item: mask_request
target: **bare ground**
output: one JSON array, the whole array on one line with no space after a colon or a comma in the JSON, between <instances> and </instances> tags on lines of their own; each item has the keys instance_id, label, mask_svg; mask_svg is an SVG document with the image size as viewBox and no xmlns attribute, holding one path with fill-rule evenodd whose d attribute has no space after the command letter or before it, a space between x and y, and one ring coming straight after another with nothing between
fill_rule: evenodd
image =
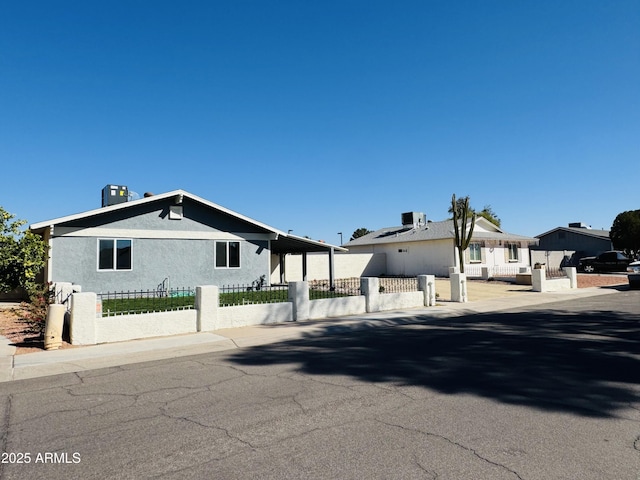
<instances>
[{"instance_id":1,"label":"bare ground","mask_svg":"<svg viewBox=\"0 0 640 480\"><path fill-rule=\"evenodd\" d=\"M6 337L12 345L16 347L16 355L25 354L44 350L44 341L42 336L34 332L29 323L24 320L25 307L16 303L0 303L0 336ZM530 291L530 286L513 284L508 282L471 280L468 283L468 295L470 301L494 298ZM578 274L578 288L584 288L628 284L627 275ZM446 279L437 279L436 284L439 300L444 301L450 300L450 282ZM61 348L73 348L68 342L64 341Z\"/></svg>"}]
</instances>

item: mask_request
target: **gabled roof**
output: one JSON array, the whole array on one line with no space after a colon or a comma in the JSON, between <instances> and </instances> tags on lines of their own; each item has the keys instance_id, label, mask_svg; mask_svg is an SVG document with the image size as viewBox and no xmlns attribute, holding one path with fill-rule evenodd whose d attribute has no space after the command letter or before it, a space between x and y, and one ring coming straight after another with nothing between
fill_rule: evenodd
<instances>
[{"instance_id":1,"label":"gabled roof","mask_svg":"<svg viewBox=\"0 0 640 480\"><path fill-rule=\"evenodd\" d=\"M348 251L341 247L292 235L246 216L238 213L183 190L179 189L164 193L105 207L32 224L29 228L36 233L40 233L44 230L53 226L77 220L85 219L108 213L125 210L142 205L179 197L187 198L218 212L224 213L234 218L252 225L267 232L275 234L276 239L272 241L272 247L274 251L283 253L292 252L315 252L333 249L337 251Z\"/></svg>"},{"instance_id":2,"label":"gabled roof","mask_svg":"<svg viewBox=\"0 0 640 480\"><path fill-rule=\"evenodd\" d=\"M348 242L344 247L397 243L451 239L455 239L453 220L446 220L437 222L428 222L417 227L391 227L383 228ZM511 234L503 231L484 218L480 217L476 219L476 226L473 233L473 240L492 240L519 241L537 244L538 239L529 237Z\"/></svg>"},{"instance_id":3,"label":"gabled roof","mask_svg":"<svg viewBox=\"0 0 640 480\"><path fill-rule=\"evenodd\" d=\"M541 238L548 235L558 231L563 231L575 233L582 235L604 239L610 239L610 230L596 230L587 228L577 227L558 227L541 234L537 235L536 234L536 238Z\"/></svg>"}]
</instances>

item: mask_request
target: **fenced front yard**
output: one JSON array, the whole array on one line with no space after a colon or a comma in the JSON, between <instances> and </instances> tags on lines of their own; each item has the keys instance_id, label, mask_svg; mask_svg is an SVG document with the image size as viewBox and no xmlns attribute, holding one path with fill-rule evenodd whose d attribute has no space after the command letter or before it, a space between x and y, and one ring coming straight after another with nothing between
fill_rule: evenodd
<instances>
[{"instance_id":1,"label":"fenced front yard","mask_svg":"<svg viewBox=\"0 0 640 480\"><path fill-rule=\"evenodd\" d=\"M195 309L195 288L188 287L165 290L141 290L101 293L97 295L101 305L101 317L109 317L119 315L151 313ZM219 288L219 307L226 307L289 302L287 285L262 286L248 285L226 285ZM362 295L361 288L361 279L357 277L335 280L332 287L329 280L314 280L308 282L310 300L329 299ZM417 277L380 277L379 293L384 294L412 292L418 291Z\"/></svg>"},{"instance_id":2,"label":"fenced front yard","mask_svg":"<svg viewBox=\"0 0 640 480\"><path fill-rule=\"evenodd\" d=\"M292 282L288 285L260 286L202 286L194 288L171 289L97 294L89 292L74 293L72 299L70 329L71 342L75 344L91 344L204 331L213 331L224 328L341 316L361 313L423 306L427 305L425 291L419 291L417 278L350 278L337 280L332 285L327 281L305 282ZM428 283L433 289L435 281ZM423 282L425 289L428 282Z\"/></svg>"},{"instance_id":3,"label":"fenced front yard","mask_svg":"<svg viewBox=\"0 0 640 480\"><path fill-rule=\"evenodd\" d=\"M191 288L180 288L162 291L159 290L110 292L98 294L98 299L101 306L101 316L108 317L117 315L130 314L151 313L158 312L182 310L195 308L195 289Z\"/></svg>"}]
</instances>

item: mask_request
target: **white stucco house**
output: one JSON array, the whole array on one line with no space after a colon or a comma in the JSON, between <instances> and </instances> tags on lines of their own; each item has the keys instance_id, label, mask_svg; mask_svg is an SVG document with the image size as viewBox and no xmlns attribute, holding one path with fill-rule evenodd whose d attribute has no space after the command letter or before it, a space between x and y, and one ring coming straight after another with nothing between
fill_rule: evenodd
<instances>
[{"instance_id":1,"label":"white stucco house","mask_svg":"<svg viewBox=\"0 0 640 480\"><path fill-rule=\"evenodd\" d=\"M458 266L458 257L454 243L455 236L453 221L426 221L424 213L410 212L402 214L402 225L380 229L359 238L352 240L343 246L349 249L349 254L358 253L384 254L386 258L386 275L413 276L423 274L430 274L438 276L448 276L450 266ZM465 272L469 276L480 276L482 267L488 267L494 275L517 273L520 267L531 266L529 247L538 244L538 239L505 232L484 218L477 217L470 246L465 252Z\"/></svg>"}]
</instances>

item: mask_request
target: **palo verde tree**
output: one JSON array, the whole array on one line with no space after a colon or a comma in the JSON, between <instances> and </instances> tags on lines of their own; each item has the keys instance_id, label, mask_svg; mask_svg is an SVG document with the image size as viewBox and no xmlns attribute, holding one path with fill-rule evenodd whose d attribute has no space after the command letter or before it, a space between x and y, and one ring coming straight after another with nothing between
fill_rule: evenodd
<instances>
[{"instance_id":1,"label":"palo verde tree","mask_svg":"<svg viewBox=\"0 0 640 480\"><path fill-rule=\"evenodd\" d=\"M464 252L469 246L475 225L476 217L476 213L471 210L469 206L469 196L457 200L454 193L452 198L450 211L453 215L454 232L455 236L454 242L457 249L460 268L460 272L464 274ZM470 214L471 220L468 233L467 230L467 225Z\"/></svg>"},{"instance_id":2,"label":"palo verde tree","mask_svg":"<svg viewBox=\"0 0 640 480\"><path fill-rule=\"evenodd\" d=\"M629 255L638 255L640 252L640 210L624 211L617 215L610 230L610 235L614 248L619 250L623 250Z\"/></svg>"},{"instance_id":3,"label":"palo verde tree","mask_svg":"<svg viewBox=\"0 0 640 480\"><path fill-rule=\"evenodd\" d=\"M47 246L41 237L28 230L23 231L22 227L27 223L23 220L14 220L15 216L0 207L0 293L6 293L19 287L23 288L31 298L41 287L37 282L37 276L45 265L47 257Z\"/></svg>"}]
</instances>

